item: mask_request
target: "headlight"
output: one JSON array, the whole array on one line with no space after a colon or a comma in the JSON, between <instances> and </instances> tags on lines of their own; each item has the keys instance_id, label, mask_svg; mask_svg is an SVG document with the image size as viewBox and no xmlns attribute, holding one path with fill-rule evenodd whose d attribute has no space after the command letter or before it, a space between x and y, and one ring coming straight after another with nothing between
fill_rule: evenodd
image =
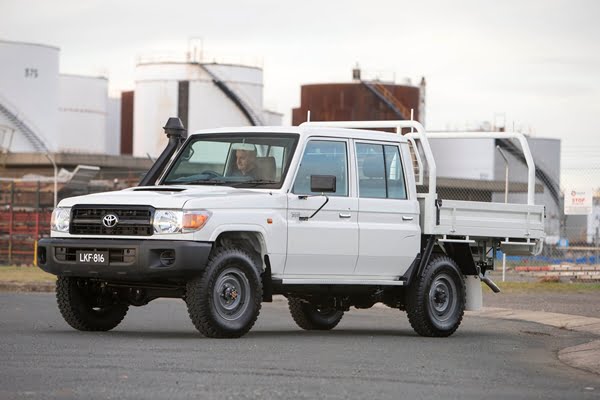
<instances>
[{"instance_id":1,"label":"headlight","mask_svg":"<svg viewBox=\"0 0 600 400\"><path fill-rule=\"evenodd\" d=\"M153 225L154 233L159 234L182 233L192 232L200 229L205 225L210 216L209 211L199 210L190 211L170 210L158 210L155 212Z\"/></svg>"},{"instance_id":2,"label":"headlight","mask_svg":"<svg viewBox=\"0 0 600 400\"><path fill-rule=\"evenodd\" d=\"M69 208L54 208L51 218L51 230L59 232L69 232L70 213L71 209Z\"/></svg>"}]
</instances>

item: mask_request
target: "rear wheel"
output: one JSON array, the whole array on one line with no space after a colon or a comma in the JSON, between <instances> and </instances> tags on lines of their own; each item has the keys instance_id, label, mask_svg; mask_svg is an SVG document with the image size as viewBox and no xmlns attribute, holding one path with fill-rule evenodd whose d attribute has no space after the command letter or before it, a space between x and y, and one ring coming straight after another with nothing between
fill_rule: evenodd
<instances>
[{"instance_id":1,"label":"rear wheel","mask_svg":"<svg viewBox=\"0 0 600 400\"><path fill-rule=\"evenodd\" d=\"M299 327L306 330L330 330L337 326L344 314L344 312L330 308L326 309L317 308L317 307L305 301L295 297L289 297L288 300L289 309L292 317Z\"/></svg>"},{"instance_id":2,"label":"rear wheel","mask_svg":"<svg viewBox=\"0 0 600 400\"><path fill-rule=\"evenodd\" d=\"M85 331L108 331L118 326L125 316L128 310L128 305L115 303L108 294L103 294L100 285L83 279L64 277L58 277L56 284L56 293L57 301L61 315L70 326L78 330Z\"/></svg>"},{"instance_id":3,"label":"rear wheel","mask_svg":"<svg viewBox=\"0 0 600 400\"><path fill-rule=\"evenodd\" d=\"M447 256L436 256L430 260L423 272L411 286L407 294L407 312L409 321L414 330L422 336L435 337L447 337L454 333L460 325L464 314L465 304L465 287L463 277L456 263Z\"/></svg>"}]
</instances>

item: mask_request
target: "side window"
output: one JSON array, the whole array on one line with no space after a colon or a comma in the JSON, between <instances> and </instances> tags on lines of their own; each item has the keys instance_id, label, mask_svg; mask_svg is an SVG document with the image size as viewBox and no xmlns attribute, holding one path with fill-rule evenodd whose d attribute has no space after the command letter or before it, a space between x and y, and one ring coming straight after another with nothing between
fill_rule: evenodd
<instances>
[{"instance_id":1,"label":"side window","mask_svg":"<svg viewBox=\"0 0 600 400\"><path fill-rule=\"evenodd\" d=\"M388 198L399 199L407 199L407 196L403 168L398 146L393 146L388 145L384 146L385 154L387 177Z\"/></svg>"},{"instance_id":2,"label":"side window","mask_svg":"<svg viewBox=\"0 0 600 400\"><path fill-rule=\"evenodd\" d=\"M298 194L319 194L310 191L310 175L332 175L336 176L336 192L328 194L330 196L348 196L348 184L347 149L345 142L315 140L308 143L302 158L293 188L293 193Z\"/></svg>"},{"instance_id":3,"label":"side window","mask_svg":"<svg viewBox=\"0 0 600 400\"><path fill-rule=\"evenodd\" d=\"M358 168L359 186L359 196L362 198L380 198L407 199L405 187L403 170L398 146L374 144L357 143L356 147Z\"/></svg>"},{"instance_id":4,"label":"side window","mask_svg":"<svg viewBox=\"0 0 600 400\"><path fill-rule=\"evenodd\" d=\"M356 147L357 151L358 174L359 178L359 197L366 198L387 198L385 163L384 160L383 145L358 143Z\"/></svg>"}]
</instances>

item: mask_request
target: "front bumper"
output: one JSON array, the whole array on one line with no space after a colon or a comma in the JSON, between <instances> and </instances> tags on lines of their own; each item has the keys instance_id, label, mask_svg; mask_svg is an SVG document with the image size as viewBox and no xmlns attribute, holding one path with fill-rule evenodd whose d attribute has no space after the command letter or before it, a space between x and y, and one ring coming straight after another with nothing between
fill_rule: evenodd
<instances>
[{"instance_id":1,"label":"front bumper","mask_svg":"<svg viewBox=\"0 0 600 400\"><path fill-rule=\"evenodd\" d=\"M184 280L198 275L205 269L212 246L211 242L171 241L159 240L95 239L47 238L39 241L37 261L40 268L49 273L59 276L84 277L118 281L153 282L160 282L178 280ZM85 264L77 261L75 255L77 251L107 251L109 255L108 265L101 265Z\"/></svg>"}]
</instances>

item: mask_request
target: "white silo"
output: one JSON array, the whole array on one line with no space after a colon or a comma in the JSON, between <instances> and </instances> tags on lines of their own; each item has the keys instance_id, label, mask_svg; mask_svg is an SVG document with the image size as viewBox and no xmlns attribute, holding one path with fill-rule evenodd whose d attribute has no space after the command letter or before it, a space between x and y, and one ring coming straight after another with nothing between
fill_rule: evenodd
<instances>
[{"instance_id":1,"label":"white silo","mask_svg":"<svg viewBox=\"0 0 600 400\"><path fill-rule=\"evenodd\" d=\"M59 77L59 129L55 140L57 151L66 152L89 153L96 153L105 154L107 150L106 136L107 132L108 88L108 82L106 78L64 74Z\"/></svg>"},{"instance_id":2,"label":"white silo","mask_svg":"<svg viewBox=\"0 0 600 400\"><path fill-rule=\"evenodd\" d=\"M59 48L44 45L0 40L0 63L1 67L0 78L0 124L14 130L9 150L13 152L54 151L55 147L53 141L57 133L58 123L58 115L56 111L58 107L59 63Z\"/></svg>"},{"instance_id":3,"label":"white silo","mask_svg":"<svg viewBox=\"0 0 600 400\"><path fill-rule=\"evenodd\" d=\"M169 116L180 116L189 132L200 129L224 126L255 125L265 125L263 106L263 74L260 68L240 65L228 64L185 62L153 62L138 64L136 71L136 81L134 103L133 155L139 157L158 156L166 145L167 140L162 128Z\"/></svg>"},{"instance_id":4,"label":"white silo","mask_svg":"<svg viewBox=\"0 0 600 400\"><path fill-rule=\"evenodd\" d=\"M136 79L134 99L134 110L133 155L138 157L155 156L159 155L166 145L166 139L162 127L169 117L178 115L178 81L188 81L197 69L188 64L182 63L151 63L138 65L136 69Z\"/></svg>"},{"instance_id":5,"label":"white silo","mask_svg":"<svg viewBox=\"0 0 600 400\"><path fill-rule=\"evenodd\" d=\"M106 147L106 154L111 155L119 155L121 147L121 97L109 97L108 102L105 145Z\"/></svg>"},{"instance_id":6,"label":"white silo","mask_svg":"<svg viewBox=\"0 0 600 400\"><path fill-rule=\"evenodd\" d=\"M263 115L263 120L265 121L265 125L273 126L277 126L282 125L283 117L283 113L276 112L271 110L264 110Z\"/></svg>"}]
</instances>

